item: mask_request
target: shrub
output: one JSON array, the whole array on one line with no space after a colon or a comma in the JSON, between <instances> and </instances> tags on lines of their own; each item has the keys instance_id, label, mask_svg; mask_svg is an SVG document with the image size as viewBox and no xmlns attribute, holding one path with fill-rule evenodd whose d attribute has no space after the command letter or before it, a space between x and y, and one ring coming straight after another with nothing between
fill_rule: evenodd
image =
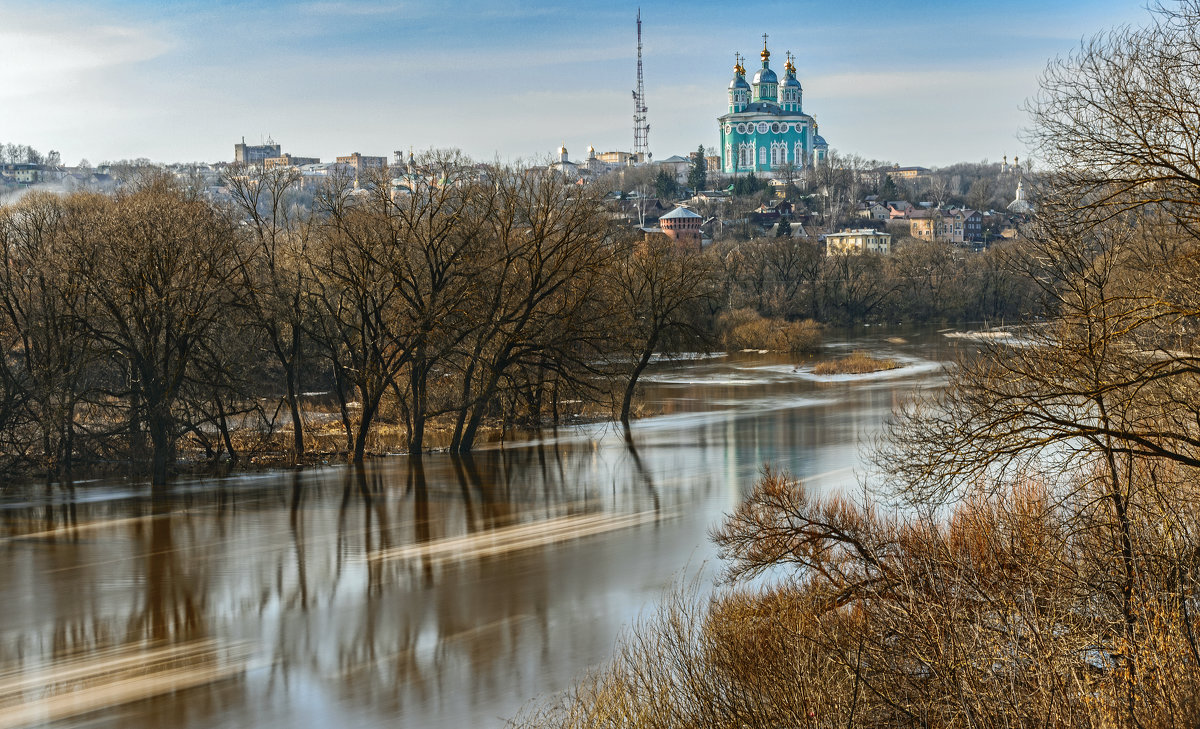
<instances>
[{"instance_id":1,"label":"shrub","mask_svg":"<svg viewBox=\"0 0 1200 729\"><path fill-rule=\"evenodd\" d=\"M725 313L718 319L718 328L722 345L728 351L736 351L744 349L762 349L784 352L812 352L817 350L821 343L821 329L819 324L811 320L791 322L781 318L765 318L752 309L744 308Z\"/></svg>"}]
</instances>

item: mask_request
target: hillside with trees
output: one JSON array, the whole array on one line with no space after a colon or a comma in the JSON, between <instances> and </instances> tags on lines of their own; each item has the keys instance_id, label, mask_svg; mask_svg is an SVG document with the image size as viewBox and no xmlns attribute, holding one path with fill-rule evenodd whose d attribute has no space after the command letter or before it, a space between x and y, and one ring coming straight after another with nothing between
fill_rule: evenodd
<instances>
[{"instance_id":1,"label":"hillside with trees","mask_svg":"<svg viewBox=\"0 0 1200 729\"><path fill-rule=\"evenodd\" d=\"M944 393L919 397L896 415L875 457L881 490L822 497L784 473L769 471L714 536L726 559L727 586L709 599L685 591L628 635L612 664L517 724L530 727L1195 727L1200 721L1200 655L1196 619L1200 588L1200 371L1197 366L1200 175L1196 90L1200 76L1200 2L1186 0L1151 8L1149 24L1101 33L1047 67L1032 107L1032 141L1049 169L1040 181L1039 212L1022 237L1022 254L1005 262L1040 294L1048 318L1027 323L1019 345L984 340L964 350Z\"/></svg>"}]
</instances>

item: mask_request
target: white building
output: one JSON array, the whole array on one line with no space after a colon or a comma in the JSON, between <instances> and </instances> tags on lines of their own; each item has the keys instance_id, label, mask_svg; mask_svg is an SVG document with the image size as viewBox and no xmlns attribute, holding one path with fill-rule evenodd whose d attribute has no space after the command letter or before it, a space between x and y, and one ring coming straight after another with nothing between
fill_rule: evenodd
<instances>
[{"instance_id":1,"label":"white building","mask_svg":"<svg viewBox=\"0 0 1200 729\"><path fill-rule=\"evenodd\" d=\"M865 252L889 255L892 249L891 234L870 229L856 229L825 235L826 255L837 255L860 254Z\"/></svg>"}]
</instances>

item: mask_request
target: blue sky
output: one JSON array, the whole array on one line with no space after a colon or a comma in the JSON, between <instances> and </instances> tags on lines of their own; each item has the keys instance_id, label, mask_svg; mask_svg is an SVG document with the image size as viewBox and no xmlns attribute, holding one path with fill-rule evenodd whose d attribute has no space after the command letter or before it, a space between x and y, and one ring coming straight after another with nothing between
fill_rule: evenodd
<instances>
[{"instance_id":1,"label":"blue sky","mask_svg":"<svg viewBox=\"0 0 1200 729\"><path fill-rule=\"evenodd\" d=\"M632 89L635 83L634 2L429 2L425 0L256 0L92 0L88 2L0 0L0 140L60 150L68 163L143 156L160 161L231 159L234 142L272 137L289 153L326 159L353 152L388 156L393 150L454 146L480 159L539 159L566 143L572 158L581 158L589 144L602 151L632 147ZM935 166L1023 153L1017 134L1026 121L1021 106L1036 90L1037 76L1049 57L1071 51L1082 37L1121 23L1142 24L1148 16L1142 4L1128 0L867 2L859 0L736 3L702 1L641 3L651 151L658 159L715 144L735 50L750 57L747 68L757 67L762 33L769 33L773 67L781 68L787 49L796 54L806 111L815 117L832 148L904 164Z\"/></svg>"}]
</instances>

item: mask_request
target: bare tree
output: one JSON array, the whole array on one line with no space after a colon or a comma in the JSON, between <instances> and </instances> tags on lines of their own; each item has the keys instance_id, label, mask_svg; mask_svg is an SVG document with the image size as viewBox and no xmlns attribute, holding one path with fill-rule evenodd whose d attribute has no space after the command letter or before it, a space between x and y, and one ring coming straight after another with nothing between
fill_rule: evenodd
<instances>
[{"instance_id":1,"label":"bare tree","mask_svg":"<svg viewBox=\"0 0 1200 729\"><path fill-rule=\"evenodd\" d=\"M1086 205L1098 222L1111 219L1126 211L1153 206L1193 230L1200 220L1197 192L1200 188L1200 152L1195 131L1200 123L1200 92L1195 84L1200 57L1197 29L1200 25L1200 1L1180 0L1151 5L1151 22L1143 27L1124 26L1086 39L1074 53L1051 62L1041 78L1041 91L1028 107L1034 122L1028 138L1053 175L1053 184L1058 190L1069 191L1074 204Z\"/></svg>"},{"instance_id":2,"label":"bare tree","mask_svg":"<svg viewBox=\"0 0 1200 729\"><path fill-rule=\"evenodd\" d=\"M301 180L297 171L288 167L266 169L235 167L226 173L224 179L239 213L246 218L251 243L239 249L245 256L238 268L243 278L244 304L251 312L251 321L264 332L269 349L283 372L285 396L291 419L293 457L298 462L305 454L305 425L300 403L300 375L303 364L305 317L311 284L308 271L304 265L314 224L310 211L300 208L294 196Z\"/></svg>"},{"instance_id":3,"label":"bare tree","mask_svg":"<svg viewBox=\"0 0 1200 729\"><path fill-rule=\"evenodd\" d=\"M629 257L613 266L613 283L622 316L621 327L628 340L635 363L628 375L620 410L620 421L627 426L638 379L649 363L654 353L677 343L671 337L684 338L689 335L696 342L703 331L700 319L704 305L716 295L713 261L697 252L681 250L666 236L637 243Z\"/></svg>"},{"instance_id":4,"label":"bare tree","mask_svg":"<svg viewBox=\"0 0 1200 729\"><path fill-rule=\"evenodd\" d=\"M423 449L427 417L442 412L430 402L429 382L449 366L448 359L472 332L477 323L470 312L474 288L482 275L485 248L484 221L492 215L500 194L490 174L481 174L456 150L426 152L406 168L406 188L395 194L385 179L377 179L373 196L388 225L390 243L400 254L391 259L405 306L398 309L391 325L411 332L408 363L408 445L410 453Z\"/></svg>"},{"instance_id":5,"label":"bare tree","mask_svg":"<svg viewBox=\"0 0 1200 729\"><path fill-rule=\"evenodd\" d=\"M399 276L404 251L394 246L385 211L367 194L357 195L350 179L334 179L324 187L317 201L325 218L307 257L308 274L313 282L313 303L317 311L312 333L324 349L334 370L351 459L360 463L365 456L367 441L383 398L412 355L411 343L412 331L397 325L405 321L403 283ZM358 392L358 418L350 418L345 390L350 385Z\"/></svg>"},{"instance_id":6,"label":"bare tree","mask_svg":"<svg viewBox=\"0 0 1200 729\"><path fill-rule=\"evenodd\" d=\"M143 426L151 441L150 471L154 485L164 485L174 458L178 430L173 406L201 344L218 333L223 313L235 301L235 269L239 256L234 222L198 198L185 194L167 176L153 175L103 201L94 215L79 223L94 230L94 235L73 242L80 265L78 284L91 308L77 312L94 342L128 363L127 390L130 432L135 445Z\"/></svg>"},{"instance_id":7,"label":"bare tree","mask_svg":"<svg viewBox=\"0 0 1200 729\"><path fill-rule=\"evenodd\" d=\"M92 196L61 197L34 193L10 208L0 210L0 312L17 341L4 351L17 354L20 375L10 372L30 409L29 423L41 433L37 447L41 465L47 475L70 475L76 446L78 410L96 384L92 370L97 355L83 323L91 313L86 290L76 285L81 263L68 239L80 234L80 218L102 201ZM23 449L12 442L12 453Z\"/></svg>"}]
</instances>

